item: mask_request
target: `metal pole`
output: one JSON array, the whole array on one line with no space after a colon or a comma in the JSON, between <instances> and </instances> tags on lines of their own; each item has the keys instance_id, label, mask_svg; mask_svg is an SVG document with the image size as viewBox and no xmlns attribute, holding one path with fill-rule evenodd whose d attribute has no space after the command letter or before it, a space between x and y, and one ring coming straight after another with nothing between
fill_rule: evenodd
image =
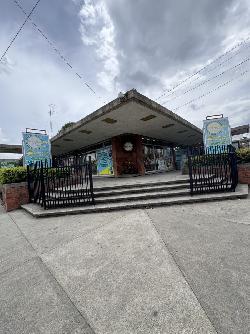
<instances>
[{"instance_id":1,"label":"metal pole","mask_svg":"<svg viewBox=\"0 0 250 334\"><path fill-rule=\"evenodd\" d=\"M31 186L30 182L31 184L30 171L30 167L31 166L27 165L27 180L28 186L29 200L30 204L32 200L31 197Z\"/></svg>"},{"instance_id":2,"label":"metal pole","mask_svg":"<svg viewBox=\"0 0 250 334\"><path fill-rule=\"evenodd\" d=\"M91 195L92 199L92 203L95 204L94 194L93 185L92 169L91 155L90 157L89 155L88 168L89 172L90 188Z\"/></svg>"}]
</instances>

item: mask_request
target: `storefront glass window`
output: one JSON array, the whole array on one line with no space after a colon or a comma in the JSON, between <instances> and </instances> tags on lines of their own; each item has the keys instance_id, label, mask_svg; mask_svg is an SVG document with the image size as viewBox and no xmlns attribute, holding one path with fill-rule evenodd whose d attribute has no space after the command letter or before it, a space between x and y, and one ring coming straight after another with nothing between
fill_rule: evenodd
<instances>
[{"instance_id":1,"label":"storefront glass window","mask_svg":"<svg viewBox=\"0 0 250 334\"><path fill-rule=\"evenodd\" d=\"M146 172L155 171L169 171L174 169L173 162L173 158L171 148L170 148L166 146L162 146L144 145L144 163L146 171Z\"/></svg>"}]
</instances>

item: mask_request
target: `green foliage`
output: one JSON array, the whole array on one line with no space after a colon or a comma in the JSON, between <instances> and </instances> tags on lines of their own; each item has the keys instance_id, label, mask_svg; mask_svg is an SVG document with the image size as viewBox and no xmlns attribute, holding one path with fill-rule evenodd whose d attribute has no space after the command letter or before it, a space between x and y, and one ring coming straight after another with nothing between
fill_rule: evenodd
<instances>
[{"instance_id":1,"label":"green foliage","mask_svg":"<svg viewBox=\"0 0 250 334\"><path fill-rule=\"evenodd\" d=\"M213 165L216 159L216 156L210 155L212 156L207 155L206 157L202 156L197 156L194 158L191 157L192 164L195 166L209 165ZM250 163L250 148L241 148L237 150L236 151L238 163ZM188 160L186 160L184 164L186 167L188 164Z\"/></svg>"},{"instance_id":2,"label":"green foliage","mask_svg":"<svg viewBox=\"0 0 250 334\"><path fill-rule=\"evenodd\" d=\"M59 131L59 133L61 133L65 131L73 125L76 123L72 122L67 122L69 123L65 123Z\"/></svg>"},{"instance_id":3,"label":"green foliage","mask_svg":"<svg viewBox=\"0 0 250 334\"><path fill-rule=\"evenodd\" d=\"M243 163L250 163L250 148L241 148L236 151L238 162Z\"/></svg>"},{"instance_id":4,"label":"green foliage","mask_svg":"<svg viewBox=\"0 0 250 334\"><path fill-rule=\"evenodd\" d=\"M3 184L18 183L27 181L27 168L25 167L14 167L10 168L0 168L0 184ZM59 179L60 178L64 178L68 176L70 176L71 172L70 168L66 167L64 168L45 168L44 171L44 177L55 178ZM30 175L36 178L40 172L40 169L30 169Z\"/></svg>"},{"instance_id":5,"label":"green foliage","mask_svg":"<svg viewBox=\"0 0 250 334\"><path fill-rule=\"evenodd\" d=\"M0 168L0 184L18 183L22 182L27 181L27 171L26 167L14 167L10 168Z\"/></svg>"}]
</instances>

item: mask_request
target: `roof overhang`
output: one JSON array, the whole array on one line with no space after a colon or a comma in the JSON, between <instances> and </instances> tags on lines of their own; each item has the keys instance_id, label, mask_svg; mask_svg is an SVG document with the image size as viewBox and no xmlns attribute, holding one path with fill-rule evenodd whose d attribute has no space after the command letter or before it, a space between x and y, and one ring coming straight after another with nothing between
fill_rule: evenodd
<instances>
[{"instance_id":1,"label":"roof overhang","mask_svg":"<svg viewBox=\"0 0 250 334\"><path fill-rule=\"evenodd\" d=\"M61 132L51 139L52 153L54 155L64 154L87 147L124 133L138 134L144 136L162 140L179 145L193 145L202 142L202 131L192 124L154 101L139 93L135 90L131 90L126 93L124 97L118 98L112 101L91 114L82 119L63 132Z\"/></svg>"},{"instance_id":2,"label":"roof overhang","mask_svg":"<svg viewBox=\"0 0 250 334\"><path fill-rule=\"evenodd\" d=\"M0 144L0 153L9 153L22 154L22 145L12 145L4 144Z\"/></svg>"}]
</instances>

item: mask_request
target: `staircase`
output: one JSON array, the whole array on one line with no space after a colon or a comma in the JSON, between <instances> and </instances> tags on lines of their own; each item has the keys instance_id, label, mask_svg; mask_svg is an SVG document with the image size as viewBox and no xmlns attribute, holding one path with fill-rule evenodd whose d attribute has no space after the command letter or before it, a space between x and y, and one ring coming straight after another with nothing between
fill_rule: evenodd
<instances>
[{"instance_id":1,"label":"staircase","mask_svg":"<svg viewBox=\"0 0 250 334\"><path fill-rule=\"evenodd\" d=\"M95 196L95 204L124 203L136 202L140 201L150 201L153 199L157 199L168 198L178 196L188 195L190 191L189 190L189 184L186 179L180 181L162 182L142 184L132 185L134 184L129 185L112 187L101 188L97 188L94 190Z\"/></svg>"},{"instance_id":2,"label":"staircase","mask_svg":"<svg viewBox=\"0 0 250 334\"><path fill-rule=\"evenodd\" d=\"M206 194L191 196L189 186L189 178L183 176L178 179L166 181L162 178L156 182L135 182L135 179L129 179L129 182L122 184L116 183L102 186L98 185L94 188L95 200L95 205L81 205L81 198L76 198L76 191L73 189L65 189L64 191L74 199L78 201L79 206L75 207L61 208L45 210L36 204L26 204L21 207L36 217L43 217L82 213L103 212L115 210L126 210L136 208L149 208L153 207L177 204L192 203L204 201L221 200L228 199L243 198L248 196L248 187L245 185L239 185L235 192L230 192ZM57 193L54 193L50 199L60 201Z\"/></svg>"}]
</instances>

